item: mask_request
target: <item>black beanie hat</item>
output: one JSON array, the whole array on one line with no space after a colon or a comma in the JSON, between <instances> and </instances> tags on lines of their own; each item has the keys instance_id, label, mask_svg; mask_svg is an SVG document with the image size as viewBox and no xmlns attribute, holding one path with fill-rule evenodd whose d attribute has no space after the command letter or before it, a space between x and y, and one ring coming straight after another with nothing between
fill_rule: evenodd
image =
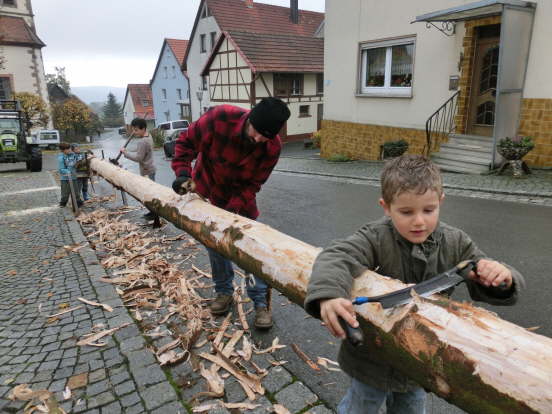
<instances>
[{"instance_id":1,"label":"black beanie hat","mask_svg":"<svg viewBox=\"0 0 552 414\"><path fill-rule=\"evenodd\" d=\"M251 110L248 118L252 126L260 133L267 138L271 139L275 137L283 126L290 116L290 111L286 104L281 99L270 97L264 98Z\"/></svg>"}]
</instances>

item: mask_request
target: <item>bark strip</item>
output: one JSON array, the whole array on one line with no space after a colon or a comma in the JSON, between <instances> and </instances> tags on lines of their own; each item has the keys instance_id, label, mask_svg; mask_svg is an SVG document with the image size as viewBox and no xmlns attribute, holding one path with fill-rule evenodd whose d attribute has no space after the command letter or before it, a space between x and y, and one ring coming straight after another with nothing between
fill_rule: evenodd
<instances>
[{"instance_id":1,"label":"bark strip","mask_svg":"<svg viewBox=\"0 0 552 414\"><path fill-rule=\"evenodd\" d=\"M417 298L413 303L390 309L382 309L378 303L356 307L369 351L376 357L386 361L428 389L468 412L476 414L537 413L552 413L552 340L500 319L495 313L436 295L429 299ZM100 159L91 159L91 168L115 186L123 189L156 213L188 233L202 243L227 257L247 272L262 278L295 303L302 305L313 262L320 249L281 233L265 225L225 211L209 204L192 194L179 196L169 188L129 172ZM355 281L352 296L372 296L385 293L404 287L401 282L367 271Z\"/></svg>"}]
</instances>

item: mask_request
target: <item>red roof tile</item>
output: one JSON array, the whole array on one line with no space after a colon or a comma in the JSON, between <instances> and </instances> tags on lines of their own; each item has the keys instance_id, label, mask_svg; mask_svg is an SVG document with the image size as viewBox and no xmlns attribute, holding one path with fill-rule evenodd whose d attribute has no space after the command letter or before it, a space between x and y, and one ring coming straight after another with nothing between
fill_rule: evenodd
<instances>
[{"instance_id":1,"label":"red roof tile","mask_svg":"<svg viewBox=\"0 0 552 414\"><path fill-rule=\"evenodd\" d=\"M299 24L292 23L290 19L290 8L288 7L270 5L253 1L253 7L247 7L244 0L202 0L199 7L190 39L194 36L201 11L206 3L211 15L213 15L219 26L222 31L229 31L274 34L281 34L291 36L297 36L310 37L314 35L324 19L324 13L303 10L299 10ZM186 62L189 51L187 50L184 60Z\"/></svg>"},{"instance_id":2,"label":"red roof tile","mask_svg":"<svg viewBox=\"0 0 552 414\"><path fill-rule=\"evenodd\" d=\"M223 32L223 37L228 37L254 72L307 72L322 73L324 65L324 39L318 38L238 32ZM210 65L222 41L222 37L217 44L205 66L202 75L208 75Z\"/></svg>"},{"instance_id":3,"label":"red roof tile","mask_svg":"<svg viewBox=\"0 0 552 414\"><path fill-rule=\"evenodd\" d=\"M21 17L5 16L0 16L0 44L8 44L32 46L40 48L44 47L45 45Z\"/></svg>"},{"instance_id":4,"label":"red roof tile","mask_svg":"<svg viewBox=\"0 0 552 414\"><path fill-rule=\"evenodd\" d=\"M188 45L188 40L173 39L167 38L166 37L166 42L168 43L176 58L180 66L181 65L183 64L184 58L186 54L186 50Z\"/></svg>"},{"instance_id":5,"label":"red roof tile","mask_svg":"<svg viewBox=\"0 0 552 414\"><path fill-rule=\"evenodd\" d=\"M324 18L324 13L303 10L299 10L299 24L292 23L290 19L290 7L285 7L265 4L263 3L253 2L253 7L247 7L243 0L205 0L211 13L215 18L221 30L273 34L283 34L301 36L312 36L323 20Z\"/></svg>"},{"instance_id":6,"label":"red roof tile","mask_svg":"<svg viewBox=\"0 0 552 414\"><path fill-rule=\"evenodd\" d=\"M129 94L133 102L135 111L133 116L143 118L147 120L151 120L155 119L152 97L151 89L149 84L127 84L127 94ZM145 107L143 105L143 101L149 101L149 106Z\"/></svg>"}]
</instances>

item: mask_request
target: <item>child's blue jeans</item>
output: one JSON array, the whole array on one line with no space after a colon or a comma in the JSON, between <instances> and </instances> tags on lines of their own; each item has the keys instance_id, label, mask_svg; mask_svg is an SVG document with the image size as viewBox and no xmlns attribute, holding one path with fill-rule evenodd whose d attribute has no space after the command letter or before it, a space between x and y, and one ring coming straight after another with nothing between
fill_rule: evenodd
<instances>
[{"instance_id":1,"label":"child's blue jeans","mask_svg":"<svg viewBox=\"0 0 552 414\"><path fill-rule=\"evenodd\" d=\"M361 382L353 378L351 386L344 397L338 405L338 414L378 414L385 403L387 409L386 414L426 414L426 392L421 388L408 392L389 392L377 389Z\"/></svg>"}]
</instances>

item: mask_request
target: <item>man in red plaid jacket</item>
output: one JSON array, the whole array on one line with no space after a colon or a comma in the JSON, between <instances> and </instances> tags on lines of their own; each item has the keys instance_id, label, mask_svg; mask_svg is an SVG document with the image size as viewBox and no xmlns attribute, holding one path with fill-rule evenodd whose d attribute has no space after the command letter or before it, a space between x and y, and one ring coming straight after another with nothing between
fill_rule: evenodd
<instances>
[{"instance_id":1,"label":"man in red plaid jacket","mask_svg":"<svg viewBox=\"0 0 552 414\"><path fill-rule=\"evenodd\" d=\"M290 111L284 102L276 98L264 98L251 111L228 105L222 105L211 108L185 131L181 133L176 143L172 167L177 177L173 184L173 189L181 194L193 185L194 191L206 198L214 205L229 211L255 220L259 214L256 202L256 194L269 177L279 158L282 144L278 134L290 115ZM213 314L218 315L226 314L232 306L233 298L233 280L234 274L231 261L211 249L207 248L211 265L216 297L210 307ZM268 285L261 279L248 277L247 291L255 306L255 326L260 329L269 329L272 325L268 294ZM195 158L195 167L190 166Z\"/></svg>"}]
</instances>

